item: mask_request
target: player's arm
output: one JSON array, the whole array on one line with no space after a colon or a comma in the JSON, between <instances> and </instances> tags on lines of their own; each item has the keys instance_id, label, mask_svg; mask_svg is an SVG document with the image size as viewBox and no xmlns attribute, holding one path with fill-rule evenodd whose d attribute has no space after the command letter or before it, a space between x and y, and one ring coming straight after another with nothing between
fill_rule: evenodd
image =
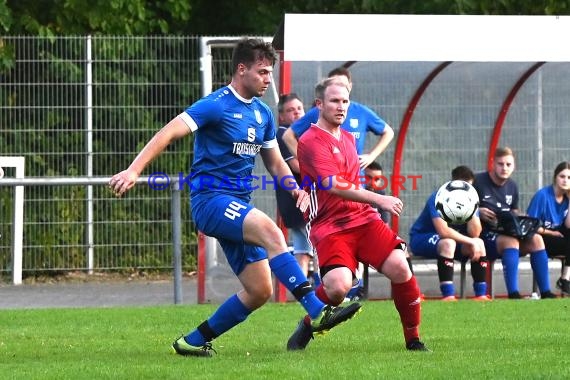
<instances>
[{"instance_id":1,"label":"player's arm","mask_svg":"<svg viewBox=\"0 0 570 380\"><path fill-rule=\"evenodd\" d=\"M482 231L482 226L481 221L478 215L479 211L476 211L476 213L467 223L467 232L470 237L479 237Z\"/></svg>"},{"instance_id":2,"label":"player's arm","mask_svg":"<svg viewBox=\"0 0 570 380\"><path fill-rule=\"evenodd\" d=\"M291 170L287 164L283 159L277 146L276 145L270 148L262 148L260 154L265 166L269 173L274 177L276 177L279 184L283 184L283 188L287 190L292 194L293 198L297 200L297 206L303 213L309 205L309 195L304 191L300 189L293 175Z\"/></svg>"},{"instance_id":3,"label":"player's arm","mask_svg":"<svg viewBox=\"0 0 570 380\"><path fill-rule=\"evenodd\" d=\"M120 196L130 189L135 185L137 179L147 165L163 152L170 143L187 135L191 132L190 128L181 118L177 116L155 134L135 158L127 169L115 174L111 179L108 186L112 189L116 196Z\"/></svg>"},{"instance_id":4,"label":"player's arm","mask_svg":"<svg viewBox=\"0 0 570 380\"><path fill-rule=\"evenodd\" d=\"M360 162L360 166L362 169L366 167L376 159L387 147L394 137L394 132L392 128L387 124L386 124L383 132L378 139L376 143L369 153L360 155L359 158Z\"/></svg>"},{"instance_id":5,"label":"player's arm","mask_svg":"<svg viewBox=\"0 0 570 380\"><path fill-rule=\"evenodd\" d=\"M375 205L379 208L387 211L394 215L399 216L403 209L403 202L398 198L392 196L382 195L365 189L348 181L340 175L333 175L331 176L323 176L320 184L321 188L344 199L364 203Z\"/></svg>"},{"instance_id":6,"label":"player's arm","mask_svg":"<svg viewBox=\"0 0 570 380\"><path fill-rule=\"evenodd\" d=\"M288 128L284 133L282 137L283 141L287 147L289 151L293 156L293 157L297 157L297 152L298 144L297 137L295 133L292 128Z\"/></svg>"},{"instance_id":7,"label":"player's arm","mask_svg":"<svg viewBox=\"0 0 570 380\"><path fill-rule=\"evenodd\" d=\"M300 172L300 168L299 163L297 158L293 157L287 160L286 161L286 162L289 166L291 170L294 174L299 174Z\"/></svg>"},{"instance_id":8,"label":"player's arm","mask_svg":"<svg viewBox=\"0 0 570 380\"><path fill-rule=\"evenodd\" d=\"M432 222L437 233L441 238L445 238L454 240L459 243L466 244L472 244L473 242L471 238L462 234L456 230L450 227L446 221L439 217L434 217L436 218L432 218Z\"/></svg>"}]
</instances>

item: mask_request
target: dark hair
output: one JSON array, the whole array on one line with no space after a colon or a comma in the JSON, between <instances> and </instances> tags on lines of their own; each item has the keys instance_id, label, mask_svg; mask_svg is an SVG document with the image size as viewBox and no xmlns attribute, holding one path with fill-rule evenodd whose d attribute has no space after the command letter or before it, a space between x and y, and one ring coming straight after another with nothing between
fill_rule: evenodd
<instances>
[{"instance_id":1,"label":"dark hair","mask_svg":"<svg viewBox=\"0 0 570 380\"><path fill-rule=\"evenodd\" d=\"M556 167L554 171L553 180L553 184L555 184L557 175L562 171L568 169L570 169L570 162L566 161L562 161L564 162L560 162Z\"/></svg>"},{"instance_id":2,"label":"dark hair","mask_svg":"<svg viewBox=\"0 0 570 380\"><path fill-rule=\"evenodd\" d=\"M333 69L329 72L327 77L329 78L335 76L343 76L347 77L348 81L351 83L352 83L352 79L350 71L347 68L343 67L338 67Z\"/></svg>"},{"instance_id":3,"label":"dark hair","mask_svg":"<svg viewBox=\"0 0 570 380\"><path fill-rule=\"evenodd\" d=\"M261 39L257 38L242 38L235 46L232 55L232 65L234 75L237 71L239 64L243 64L249 68L256 62L265 59L270 60L272 67L277 60L278 56L272 44Z\"/></svg>"},{"instance_id":4,"label":"dark hair","mask_svg":"<svg viewBox=\"0 0 570 380\"><path fill-rule=\"evenodd\" d=\"M364 169L378 170L383 171L382 165L375 161L372 162Z\"/></svg>"},{"instance_id":5,"label":"dark hair","mask_svg":"<svg viewBox=\"0 0 570 380\"><path fill-rule=\"evenodd\" d=\"M292 92L293 93L284 94L280 95L278 103L278 112L280 113L284 112L284 110L285 104L292 100L296 99L302 102L300 98L296 93Z\"/></svg>"},{"instance_id":6,"label":"dark hair","mask_svg":"<svg viewBox=\"0 0 570 380\"><path fill-rule=\"evenodd\" d=\"M469 167L462 165L454 168L451 172L451 176L452 180L462 180L467 182L472 181L474 181L475 177L473 172Z\"/></svg>"}]
</instances>

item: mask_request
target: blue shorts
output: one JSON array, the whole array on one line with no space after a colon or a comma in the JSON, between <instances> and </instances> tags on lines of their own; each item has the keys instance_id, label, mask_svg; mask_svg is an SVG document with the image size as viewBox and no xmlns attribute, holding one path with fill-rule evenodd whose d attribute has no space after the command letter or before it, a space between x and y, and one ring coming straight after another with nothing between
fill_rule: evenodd
<instances>
[{"instance_id":1,"label":"blue shorts","mask_svg":"<svg viewBox=\"0 0 570 380\"><path fill-rule=\"evenodd\" d=\"M307 254L313 257L313 251L308 237L306 227L300 227L298 228L293 228L289 229L290 237L293 244L293 254Z\"/></svg>"},{"instance_id":2,"label":"blue shorts","mask_svg":"<svg viewBox=\"0 0 570 380\"><path fill-rule=\"evenodd\" d=\"M502 257L498 253L496 244L496 240L498 236L496 232L484 230L483 231L480 236L484 243L486 251L486 256L489 261L493 261Z\"/></svg>"},{"instance_id":3,"label":"blue shorts","mask_svg":"<svg viewBox=\"0 0 570 380\"><path fill-rule=\"evenodd\" d=\"M241 273L247 264L259 261L268 258L267 252L262 247L246 244L243 238L243 224L246 216L254 207L240 198L225 194L214 194L216 195L198 196L193 196L191 202L192 212L192 217L198 229L205 234L218 240L233 271L237 276Z\"/></svg>"},{"instance_id":4,"label":"blue shorts","mask_svg":"<svg viewBox=\"0 0 570 380\"><path fill-rule=\"evenodd\" d=\"M414 256L419 256L427 258L437 259L438 255L437 248L437 244L441 238L437 233L424 233L420 234L415 234L412 236L410 236L410 250ZM461 261L468 259L463 255L461 253L461 244L457 243L454 255L454 259Z\"/></svg>"}]
</instances>

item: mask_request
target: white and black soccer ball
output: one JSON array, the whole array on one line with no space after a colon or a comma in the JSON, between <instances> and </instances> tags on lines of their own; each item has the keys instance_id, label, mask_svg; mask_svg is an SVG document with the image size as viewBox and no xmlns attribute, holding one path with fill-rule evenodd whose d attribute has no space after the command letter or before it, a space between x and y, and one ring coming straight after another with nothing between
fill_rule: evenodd
<instances>
[{"instance_id":1,"label":"white and black soccer ball","mask_svg":"<svg viewBox=\"0 0 570 380\"><path fill-rule=\"evenodd\" d=\"M449 224L465 224L470 220L479 207L479 197L474 187L467 182L460 180L455 180L444 183L438 190L435 197L435 206L438 212L439 216Z\"/></svg>"}]
</instances>

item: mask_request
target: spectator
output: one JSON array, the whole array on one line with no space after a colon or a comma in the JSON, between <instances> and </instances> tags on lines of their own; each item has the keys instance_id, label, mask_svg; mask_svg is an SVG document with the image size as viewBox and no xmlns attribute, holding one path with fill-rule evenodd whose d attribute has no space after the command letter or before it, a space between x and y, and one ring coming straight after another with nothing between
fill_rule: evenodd
<instances>
[{"instance_id":1,"label":"spectator","mask_svg":"<svg viewBox=\"0 0 570 380\"><path fill-rule=\"evenodd\" d=\"M298 262L304 273L308 276L310 262L312 258L312 248L309 241L306 228L306 223L303 215L296 206L296 201L287 190L280 186L276 186L276 197L278 208L284 224L289 231L293 245L293 252ZM298 95L294 93L280 95L278 106L278 117L279 127L277 133L277 139L282 157L288 165L296 179L297 183L302 183L297 158L291 154L282 139L283 134L292 123L304 115L304 107L302 102Z\"/></svg>"},{"instance_id":2,"label":"spectator","mask_svg":"<svg viewBox=\"0 0 570 380\"><path fill-rule=\"evenodd\" d=\"M543 225L538 231L543 238L547 253L550 257L561 256L565 256L561 277L557 281L556 285L565 295L570 295L570 209L570 162L565 161L558 164L554 171L552 185L544 187L536 192L531 200L527 212L529 216L536 217L542 221Z\"/></svg>"},{"instance_id":3,"label":"spectator","mask_svg":"<svg viewBox=\"0 0 570 380\"><path fill-rule=\"evenodd\" d=\"M329 78L316 86L316 98L319 111L319 119L299 141L298 157L302 177L314 185L311 189L311 203L309 211L310 237L318 256L322 283L316 289L317 296L327 304L337 305L342 302L351 288L358 262L371 266L391 280L394 303L399 314L403 329L406 349L416 351L429 351L420 340L419 331L421 311L420 291L415 277L409 270L405 257L406 245L381 219L377 211L372 208L371 203L396 215L401 213L403 205L400 199L371 192L361 187L359 162L353 135L340 128L347 114L349 102L349 86L335 78ZM304 349L312 337L308 320L303 318L288 342L288 349Z\"/></svg>"},{"instance_id":4,"label":"spectator","mask_svg":"<svg viewBox=\"0 0 570 380\"><path fill-rule=\"evenodd\" d=\"M487 285L485 280L487 264L484 242L479 237L482 229L481 222L477 212L465 225L449 225L439 215L435 206L435 198L437 192L433 192L429 197L423 210L410 228L410 247L414 255L436 259L441 292L443 301L457 301L453 280L455 260L461 261L470 260L474 291L476 300L488 300L487 293ZM458 166L452 170L451 175L452 180L462 180L472 184L474 180L474 175L470 168L463 166Z\"/></svg>"},{"instance_id":5,"label":"spectator","mask_svg":"<svg viewBox=\"0 0 570 380\"><path fill-rule=\"evenodd\" d=\"M518 276L519 256L530 253L531 266L536 278L542 298L556 298L550 289L548 266L548 258L542 237L538 234L533 234L525 238L516 237L503 233L495 232L500 223L498 216L502 212L509 212L519 215L519 194L516 182L510 178L515 168L515 157L511 149L507 147L496 148L491 171L476 174L474 185L478 193L480 201L479 215L483 225L482 239L485 243L488 261L500 258L503 266L503 272L509 299L522 299L519 291Z\"/></svg>"}]
</instances>

